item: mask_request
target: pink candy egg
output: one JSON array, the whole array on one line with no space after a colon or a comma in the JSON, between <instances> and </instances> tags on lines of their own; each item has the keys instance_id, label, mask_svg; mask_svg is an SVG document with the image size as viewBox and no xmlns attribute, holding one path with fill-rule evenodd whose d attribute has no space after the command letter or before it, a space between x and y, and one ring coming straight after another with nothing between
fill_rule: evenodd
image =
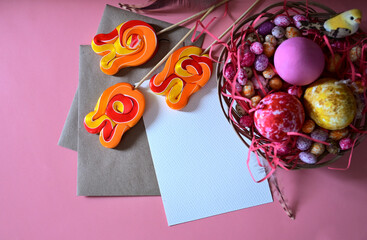
<instances>
[{"instance_id":1,"label":"pink candy egg","mask_svg":"<svg viewBox=\"0 0 367 240\"><path fill-rule=\"evenodd\" d=\"M296 27L299 28L302 26L302 22L309 22L309 20L303 15L295 15L294 17L293 15L293 20Z\"/></svg>"},{"instance_id":2,"label":"pink candy egg","mask_svg":"<svg viewBox=\"0 0 367 240\"><path fill-rule=\"evenodd\" d=\"M258 108L254 113L254 120L255 126L258 131L262 135L266 138L273 141L285 141L288 137L287 132L298 132L301 128L303 124L305 117L305 113L302 105L300 101L295 97L289 94L282 92L277 92L268 95L260 101Z\"/></svg>"},{"instance_id":3,"label":"pink candy egg","mask_svg":"<svg viewBox=\"0 0 367 240\"><path fill-rule=\"evenodd\" d=\"M257 55L261 54L263 51L263 45L259 42L253 42L250 47L251 52L252 52Z\"/></svg>"},{"instance_id":4,"label":"pink candy egg","mask_svg":"<svg viewBox=\"0 0 367 240\"><path fill-rule=\"evenodd\" d=\"M275 52L274 59L274 64L277 72L282 79L287 82L293 85L303 86L309 84L318 79L324 69L325 63L323 52L319 46L311 40L303 37L296 37L287 40L281 43Z\"/></svg>"},{"instance_id":5,"label":"pink candy egg","mask_svg":"<svg viewBox=\"0 0 367 240\"><path fill-rule=\"evenodd\" d=\"M288 16L284 15L279 15L277 16L276 16L274 20L274 24L281 27L286 27L290 25L291 23L291 21Z\"/></svg>"},{"instance_id":6,"label":"pink candy egg","mask_svg":"<svg viewBox=\"0 0 367 240\"><path fill-rule=\"evenodd\" d=\"M243 67L249 67L253 65L254 61L255 61L256 55L250 51L249 52L245 52L242 57L242 59L240 59L240 66Z\"/></svg>"}]
</instances>

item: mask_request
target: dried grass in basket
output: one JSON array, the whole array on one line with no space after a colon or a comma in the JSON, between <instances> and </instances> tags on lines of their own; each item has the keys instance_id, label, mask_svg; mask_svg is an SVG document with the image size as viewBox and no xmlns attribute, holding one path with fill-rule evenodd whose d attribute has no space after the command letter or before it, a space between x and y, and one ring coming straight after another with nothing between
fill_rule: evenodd
<instances>
[{"instance_id":1,"label":"dried grass in basket","mask_svg":"<svg viewBox=\"0 0 367 240\"><path fill-rule=\"evenodd\" d=\"M256 19L259 20L256 24L257 26L265 21L274 19L278 15L284 13L286 9L293 9L302 14L308 14L308 17L312 19L317 19L322 22L338 14L330 8L314 2L279 2L268 7L261 12L250 17L242 19L234 30L232 40L240 37L243 29L253 24ZM218 61L222 64L218 64L216 71L218 84L218 93L221 106L226 117L233 127L235 131L246 146L249 147L254 136L257 140L261 136L255 127L253 132L248 128L239 127L238 124L233 124L233 121L239 122L241 115L236 111L234 107L231 108L232 120L229 115L229 109L234 99L223 95L226 91L226 80L223 76L223 66L222 62L226 61L228 54L227 48L223 48ZM345 154L350 153L351 149L347 150L341 151L337 155L329 154L326 150L322 155L318 156L318 160L316 164L308 164L297 160L290 161L281 157L279 157L283 164L288 169L308 169L322 167L332 163ZM353 125L361 131L366 131L367 129L366 113L364 113L362 119L354 120ZM351 138L356 139L354 147L361 143L364 138L364 133L361 137L357 138L358 133L354 132L351 135ZM264 158L268 157L261 149L256 151ZM359 34L366 36L360 29ZM230 41L228 41L227 45L230 45Z\"/></svg>"}]
</instances>

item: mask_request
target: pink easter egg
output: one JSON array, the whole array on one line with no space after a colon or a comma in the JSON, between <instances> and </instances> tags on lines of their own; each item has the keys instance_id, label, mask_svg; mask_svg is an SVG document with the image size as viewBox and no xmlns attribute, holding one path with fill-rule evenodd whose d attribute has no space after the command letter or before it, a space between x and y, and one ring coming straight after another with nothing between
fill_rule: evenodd
<instances>
[{"instance_id":1,"label":"pink easter egg","mask_svg":"<svg viewBox=\"0 0 367 240\"><path fill-rule=\"evenodd\" d=\"M277 49L274 56L274 64L277 72L282 79L287 82L293 85L302 86L307 85L318 79L323 71L325 64L324 56L322 51L320 47L313 41L303 37L295 37L284 41Z\"/></svg>"},{"instance_id":2,"label":"pink easter egg","mask_svg":"<svg viewBox=\"0 0 367 240\"><path fill-rule=\"evenodd\" d=\"M257 107L258 108L254 113L254 120L255 126L261 135L270 140L277 142L286 140L288 137L287 132L299 132L303 124L305 118L305 114L304 109L300 101L295 97L287 93L281 92L276 92L271 94L270 94L261 100Z\"/></svg>"},{"instance_id":3,"label":"pink easter egg","mask_svg":"<svg viewBox=\"0 0 367 240\"><path fill-rule=\"evenodd\" d=\"M285 27L289 26L291 23L291 21L289 17L285 15L279 15L277 16L276 16L274 20L274 24L278 26Z\"/></svg>"},{"instance_id":4,"label":"pink easter egg","mask_svg":"<svg viewBox=\"0 0 367 240\"><path fill-rule=\"evenodd\" d=\"M240 66L243 67L248 67L252 66L255 60L256 56L255 54L250 51L249 52L245 52L240 60Z\"/></svg>"},{"instance_id":5,"label":"pink easter egg","mask_svg":"<svg viewBox=\"0 0 367 240\"><path fill-rule=\"evenodd\" d=\"M259 42L253 42L250 47L251 52L252 52L257 55L260 55L263 51L263 45Z\"/></svg>"}]
</instances>

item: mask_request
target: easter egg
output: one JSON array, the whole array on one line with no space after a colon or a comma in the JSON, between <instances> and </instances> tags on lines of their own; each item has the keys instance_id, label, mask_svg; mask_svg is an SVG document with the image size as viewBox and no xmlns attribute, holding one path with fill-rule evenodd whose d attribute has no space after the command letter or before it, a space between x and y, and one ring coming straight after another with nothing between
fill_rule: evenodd
<instances>
[{"instance_id":1,"label":"easter egg","mask_svg":"<svg viewBox=\"0 0 367 240\"><path fill-rule=\"evenodd\" d=\"M300 37L301 35L301 33L299 32L297 28L293 27L287 27L285 31L285 35L287 39L288 38L289 40L289 38Z\"/></svg>"},{"instance_id":2,"label":"easter egg","mask_svg":"<svg viewBox=\"0 0 367 240\"><path fill-rule=\"evenodd\" d=\"M274 37L278 38L278 39L283 37L285 36L285 32L284 28L283 28L279 26L275 26L272 30L272 32L271 32Z\"/></svg>"},{"instance_id":3,"label":"easter egg","mask_svg":"<svg viewBox=\"0 0 367 240\"><path fill-rule=\"evenodd\" d=\"M265 21L267 22L262 23L258 28L257 30L260 35L265 36L271 33L272 29L274 28L275 24L269 21Z\"/></svg>"},{"instance_id":4,"label":"easter egg","mask_svg":"<svg viewBox=\"0 0 367 240\"><path fill-rule=\"evenodd\" d=\"M329 130L336 130L345 128L352 122L356 114L356 101L351 90L344 84L335 79L329 78L323 78L310 85L306 90L304 96L304 105L307 112L311 119L313 119L317 125Z\"/></svg>"},{"instance_id":5,"label":"easter egg","mask_svg":"<svg viewBox=\"0 0 367 240\"><path fill-rule=\"evenodd\" d=\"M253 42L250 47L250 51L257 55L260 55L263 51L263 45L259 42Z\"/></svg>"},{"instance_id":6,"label":"easter egg","mask_svg":"<svg viewBox=\"0 0 367 240\"><path fill-rule=\"evenodd\" d=\"M276 93L269 94L258 103L257 109L254 113L254 120L255 126L259 133L266 138L270 140L278 142L286 140L288 137L287 132L298 132L301 128L305 119L305 115L303 107L300 101L295 97L287 93L281 92L274 92Z\"/></svg>"},{"instance_id":7,"label":"easter egg","mask_svg":"<svg viewBox=\"0 0 367 240\"><path fill-rule=\"evenodd\" d=\"M269 61L267 56L263 54L259 54L261 55L256 56L254 63L254 68L258 71L263 71L267 68Z\"/></svg>"},{"instance_id":8,"label":"easter egg","mask_svg":"<svg viewBox=\"0 0 367 240\"><path fill-rule=\"evenodd\" d=\"M274 64L277 72L282 79L287 82L293 85L303 86L309 84L318 79L322 72L325 64L323 52L319 46L311 40L303 37L295 37L286 40L282 43L279 46L275 52L274 59Z\"/></svg>"},{"instance_id":9,"label":"easter egg","mask_svg":"<svg viewBox=\"0 0 367 240\"><path fill-rule=\"evenodd\" d=\"M274 24L278 26L285 27L289 26L291 23L291 21L289 17L285 15L279 15L277 16L276 16L274 20Z\"/></svg>"},{"instance_id":10,"label":"easter egg","mask_svg":"<svg viewBox=\"0 0 367 240\"><path fill-rule=\"evenodd\" d=\"M293 20L295 25L298 29L302 27L302 22L309 22L309 21L306 16L302 15L295 15L294 17L293 15Z\"/></svg>"}]
</instances>

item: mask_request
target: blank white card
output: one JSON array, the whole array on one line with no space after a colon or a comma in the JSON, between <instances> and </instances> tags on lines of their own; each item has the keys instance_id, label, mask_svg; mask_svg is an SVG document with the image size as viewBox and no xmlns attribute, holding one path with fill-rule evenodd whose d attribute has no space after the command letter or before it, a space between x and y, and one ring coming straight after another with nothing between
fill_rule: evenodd
<instances>
[{"instance_id":1,"label":"blank white card","mask_svg":"<svg viewBox=\"0 0 367 240\"><path fill-rule=\"evenodd\" d=\"M267 180L261 183L255 183L251 177L246 164L248 149L239 138L223 114L219 102L215 79L211 78L206 86L192 96L188 104L184 109L179 111L170 109L165 102L165 97L156 95L147 89L149 84L145 83L144 95L146 96L146 111L143 117L158 182L166 214L168 225L173 225L262 204L268 203L273 201ZM262 179L265 175L264 168L252 167L255 179Z\"/></svg>"}]
</instances>

